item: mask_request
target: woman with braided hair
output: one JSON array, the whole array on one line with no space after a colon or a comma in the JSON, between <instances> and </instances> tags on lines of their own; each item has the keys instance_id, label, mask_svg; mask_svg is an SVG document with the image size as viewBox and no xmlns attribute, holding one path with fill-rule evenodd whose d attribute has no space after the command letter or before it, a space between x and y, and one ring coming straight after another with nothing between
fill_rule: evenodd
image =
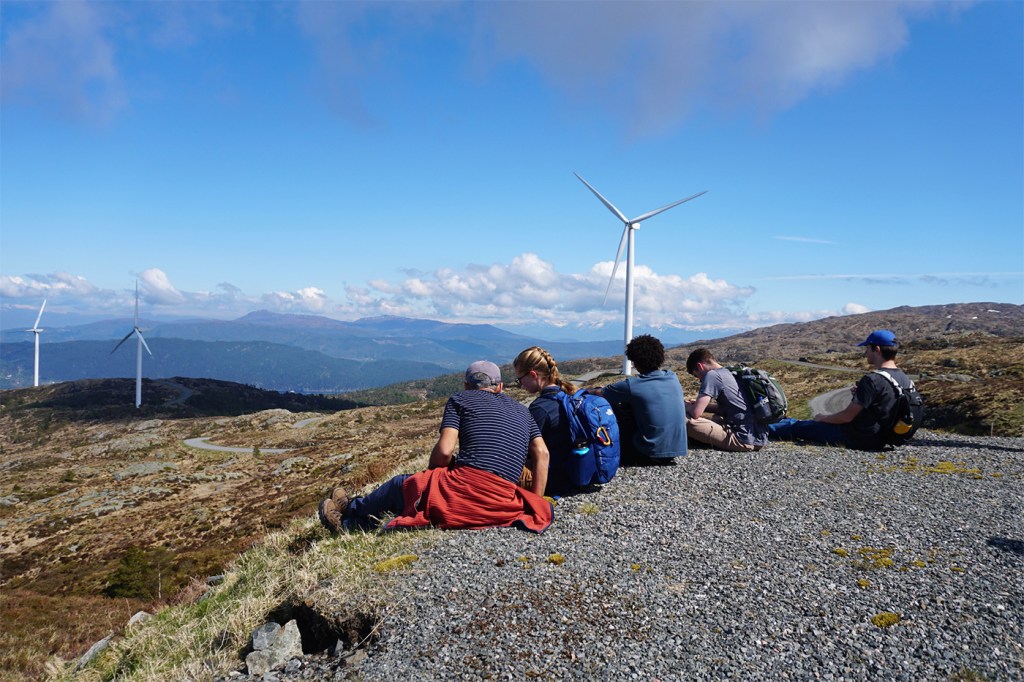
<instances>
[{"instance_id":1,"label":"woman with braided hair","mask_svg":"<svg viewBox=\"0 0 1024 682\"><path fill-rule=\"evenodd\" d=\"M568 467L573 465L573 447L568 419L563 406L556 396L561 390L570 395L577 391L575 386L561 377L556 362L548 351L535 346L523 350L513 362L517 385L532 394L540 394L531 404L529 410L537 424L549 452L549 470L546 495L563 495L572 491L574 487ZM524 470L524 477L529 474Z\"/></svg>"}]
</instances>

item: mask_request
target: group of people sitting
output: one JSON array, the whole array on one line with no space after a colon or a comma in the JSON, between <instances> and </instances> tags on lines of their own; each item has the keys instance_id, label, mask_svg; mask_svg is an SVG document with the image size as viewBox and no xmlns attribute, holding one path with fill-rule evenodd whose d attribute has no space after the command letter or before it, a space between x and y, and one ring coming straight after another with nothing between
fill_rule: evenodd
<instances>
[{"instance_id":1,"label":"group of people sitting","mask_svg":"<svg viewBox=\"0 0 1024 682\"><path fill-rule=\"evenodd\" d=\"M387 529L424 527L453 528L517 527L542 533L553 521L551 497L573 493L567 472L574 456L568 421L559 393L575 394L576 387L561 376L555 361L546 350L534 346L521 352L513 362L516 384L537 397L528 408L505 394L501 371L492 361L475 361L465 371L464 390L451 396L444 407L439 436L424 472L397 475L366 496L351 499L338 487L318 507L320 521L331 533L374 529L385 519ZM701 382L695 400L686 400L676 373L662 368L665 358L663 343L651 335L640 335L627 344L626 355L639 374L591 391L607 399L614 410L619 426L622 463L643 464L669 463L688 453L688 439L722 451L759 451L770 439L811 441L868 450L884 447L881 431L895 408L895 395L887 381L872 371L857 383L849 406L834 414L817 414L810 420L787 419L765 426L754 417L732 373L705 348L694 350L687 359L686 371ZM860 344L872 369L884 369L905 388L911 380L894 365L898 342L890 330L878 330Z\"/></svg>"}]
</instances>

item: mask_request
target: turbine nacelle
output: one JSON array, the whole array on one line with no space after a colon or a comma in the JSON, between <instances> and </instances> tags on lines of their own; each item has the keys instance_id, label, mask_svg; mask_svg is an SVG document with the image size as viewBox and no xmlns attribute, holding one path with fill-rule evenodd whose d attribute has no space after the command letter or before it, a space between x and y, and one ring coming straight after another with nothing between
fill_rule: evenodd
<instances>
[{"instance_id":1,"label":"turbine nacelle","mask_svg":"<svg viewBox=\"0 0 1024 682\"><path fill-rule=\"evenodd\" d=\"M611 276L602 302L602 306L606 304L611 286L615 279L623 251L628 245L627 258L626 285L625 320L625 345L629 343L632 339L633 297L633 232L639 229L641 222L681 204L687 202L704 194L706 190L641 215L632 219L626 218L624 214L578 174L574 172L576 176L624 225L616 255ZM630 375L630 362L624 359L623 374Z\"/></svg>"}]
</instances>

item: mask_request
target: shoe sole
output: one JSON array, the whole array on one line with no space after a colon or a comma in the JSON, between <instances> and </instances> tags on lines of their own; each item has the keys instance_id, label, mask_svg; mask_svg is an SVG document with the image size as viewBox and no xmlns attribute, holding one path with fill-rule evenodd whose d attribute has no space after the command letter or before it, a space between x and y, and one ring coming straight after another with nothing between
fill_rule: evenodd
<instances>
[{"instance_id":1,"label":"shoe sole","mask_svg":"<svg viewBox=\"0 0 1024 682\"><path fill-rule=\"evenodd\" d=\"M326 503L332 501L329 499L325 499L318 505L318 514L321 524L333 535L337 535L340 531L335 530L327 518L324 509Z\"/></svg>"}]
</instances>

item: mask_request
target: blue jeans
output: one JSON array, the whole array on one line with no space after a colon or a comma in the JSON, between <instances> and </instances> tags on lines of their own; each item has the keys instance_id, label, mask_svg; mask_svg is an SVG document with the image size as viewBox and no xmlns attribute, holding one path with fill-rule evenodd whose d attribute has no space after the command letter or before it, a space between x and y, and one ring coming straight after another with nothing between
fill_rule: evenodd
<instances>
[{"instance_id":1,"label":"blue jeans","mask_svg":"<svg viewBox=\"0 0 1024 682\"><path fill-rule=\"evenodd\" d=\"M409 474L401 474L392 478L365 497L354 498L350 502L343 521L343 526L348 530L370 530L378 526L381 518L388 515L396 515L404 511L404 499L402 487Z\"/></svg>"},{"instance_id":2,"label":"blue jeans","mask_svg":"<svg viewBox=\"0 0 1024 682\"><path fill-rule=\"evenodd\" d=\"M825 444L850 446L850 443L841 425L827 423L810 420L799 420L788 418L768 426L770 440L793 440L817 442Z\"/></svg>"}]
</instances>

